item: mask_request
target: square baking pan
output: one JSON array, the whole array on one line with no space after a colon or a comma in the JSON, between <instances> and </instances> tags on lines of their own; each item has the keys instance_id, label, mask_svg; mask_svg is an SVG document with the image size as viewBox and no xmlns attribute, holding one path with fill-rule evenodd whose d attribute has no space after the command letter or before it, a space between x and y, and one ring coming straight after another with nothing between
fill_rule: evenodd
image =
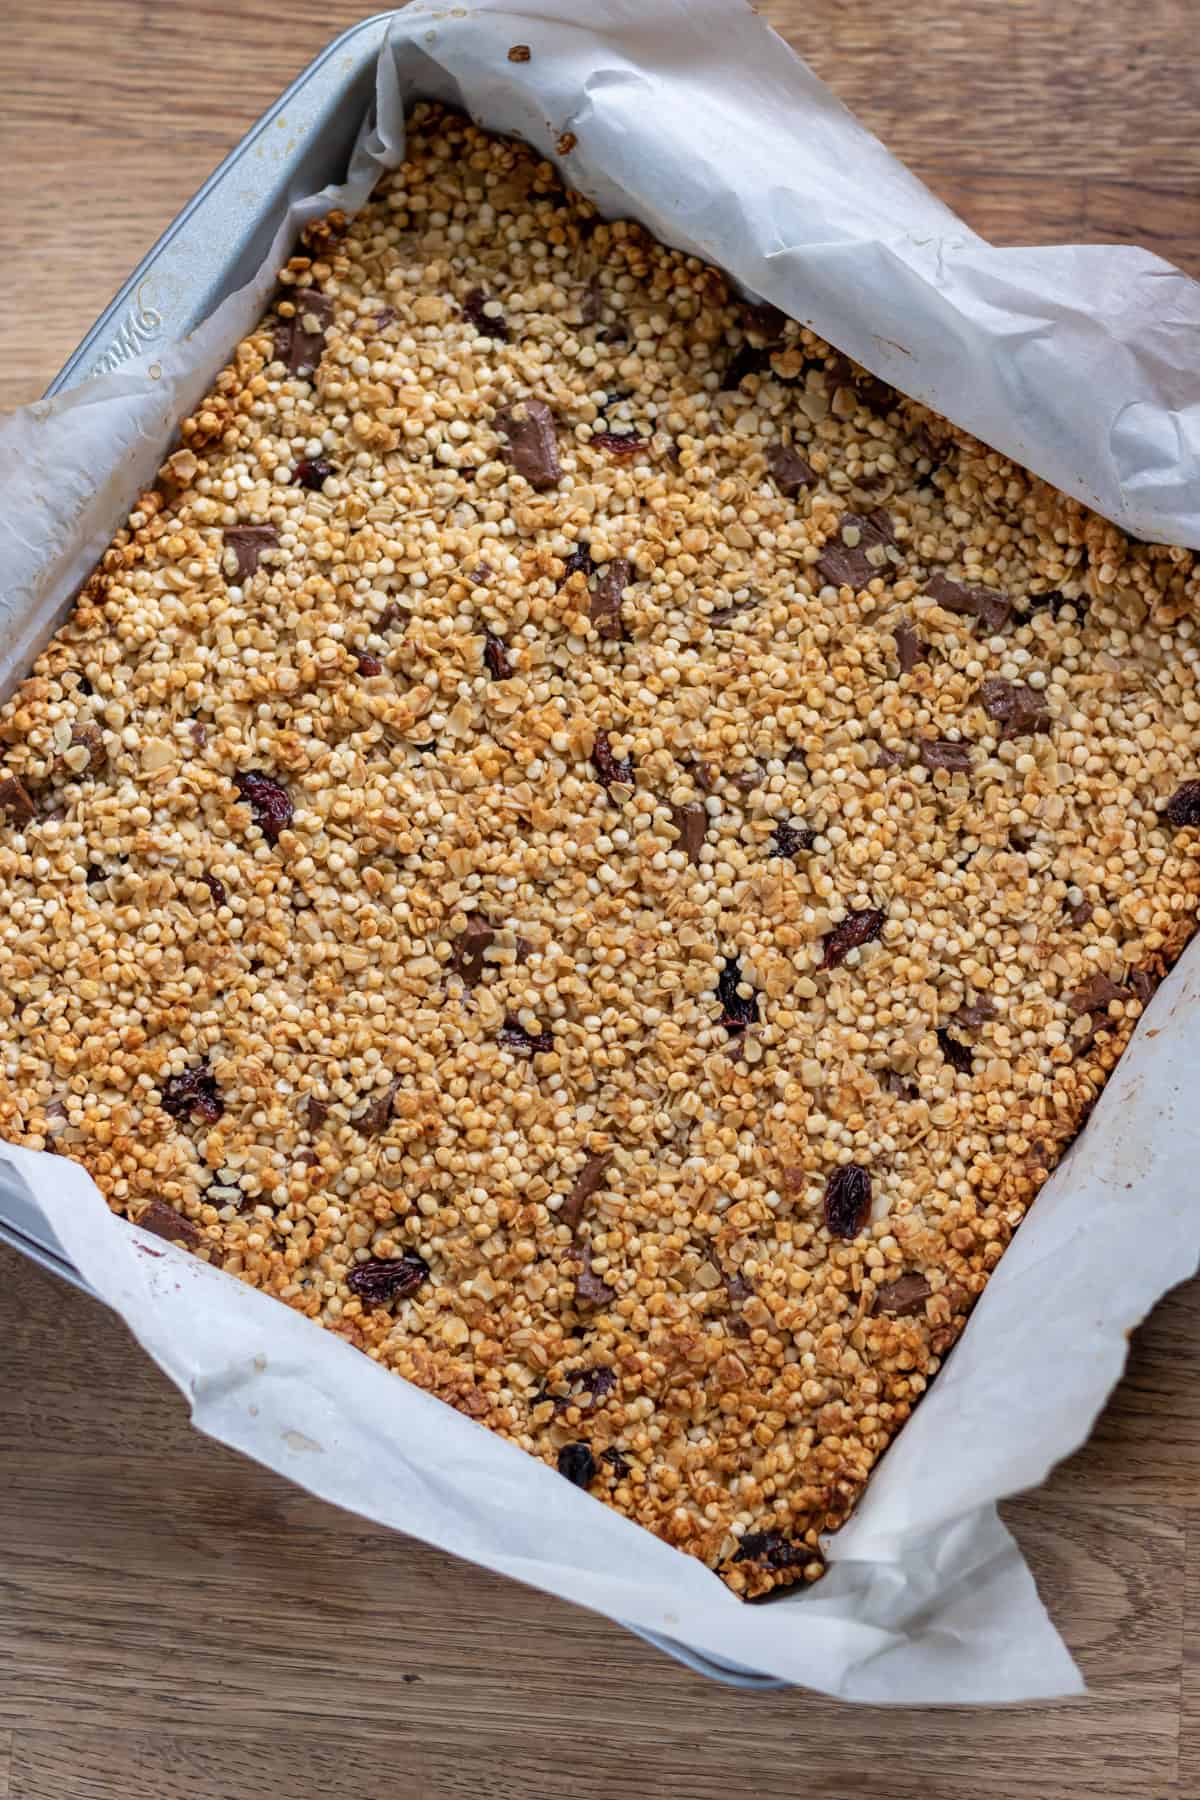
<instances>
[{"instance_id":1,"label":"square baking pan","mask_svg":"<svg viewBox=\"0 0 1200 1800\"><path fill-rule=\"evenodd\" d=\"M376 61L392 14L372 15L339 36L296 79L253 126L186 205L126 281L45 391L49 399L150 350L187 335L230 294L247 283L263 263L288 202L343 180L360 125L374 101ZM85 1292L91 1290L0 1164L0 1239ZM651 1632L628 1628L698 1674L753 1691L786 1688L787 1682L724 1663Z\"/></svg>"}]
</instances>

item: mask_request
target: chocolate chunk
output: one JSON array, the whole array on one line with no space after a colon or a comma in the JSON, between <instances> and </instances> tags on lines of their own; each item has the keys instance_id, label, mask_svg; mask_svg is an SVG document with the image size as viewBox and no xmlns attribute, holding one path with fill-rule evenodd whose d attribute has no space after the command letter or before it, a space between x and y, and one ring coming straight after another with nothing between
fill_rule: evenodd
<instances>
[{"instance_id":1,"label":"chocolate chunk","mask_svg":"<svg viewBox=\"0 0 1200 1800\"><path fill-rule=\"evenodd\" d=\"M553 1034L548 1030L535 1035L529 1033L514 1019L508 1017L498 1033L497 1041L503 1046L531 1059L535 1054L547 1054L554 1049Z\"/></svg>"},{"instance_id":2,"label":"chocolate chunk","mask_svg":"<svg viewBox=\"0 0 1200 1800\"><path fill-rule=\"evenodd\" d=\"M302 458L293 468L291 474L292 483L311 491L318 491L322 489L325 482L337 472L334 466L326 458Z\"/></svg>"},{"instance_id":3,"label":"chocolate chunk","mask_svg":"<svg viewBox=\"0 0 1200 1800\"><path fill-rule=\"evenodd\" d=\"M849 952L878 938L886 920L886 914L881 908L850 912L827 936L821 968L832 968L838 966Z\"/></svg>"},{"instance_id":4,"label":"chocolate chunk","mask_svg":"<svg viewBox=\"0 0 1200 1800\"><path fill-rule=\"evenodd\" d=\"M994 1002L984 994L959 1007L954 1016L955 1023L968 1030L975 1030L997 1016L997 1009Z\"/></svg>"},{"instance_id":5,"label":"chocolate chunk","mask_svg":"<svg viewBox=\"0 0 1200 1800\"><path fill-rule=\"evenodd\" d=\"M746 306L742 315L743 330L763 339L769 344L778 344L782 338L787 321L786 315L770 302L756 302Z\"/></svg>"},{"instance_id":6,"label":"chocolate chunk","mask_svg":"<svg viewBox=\"0 0 1200 1800\"><path fill-rule=\"evenodd\" d=\"M971 744L966 741L943 739L926 739L919 742L917 747L920 762L928 769L957 772L968 771L971 767Z\"/></svg>"},{"instance_id":7,"label":"chocolate chunk","mask_svg":"<svg viewBox=\"0 0 1200 1800\"><path fill-rule=\"evenodd\" d=\"M562 476L557 451L554 414L544 400L529 397L497 415L496 425L508 441L508 460L515 471L526 479L535 490L544 491L555 486Z\"/></svg>"},{"instance_id":8,"label":"chocolate chunk","mask_svg":"<svg viewBox=\"0 0 1200 1800\"><path fill-rule=\"evenodd\" d=\"M206 1122L215 1122L223 1116L224 1103L219 1091L214 1073L205 1063L165 1079L161 1089L161 1107L173 1117L182 1120L195 1116Z\"/></svg>"},{"instance_id":9,"label":"chocolate chunk","mask_svg":"<svg viewBox=\"0 0 1200 1800\"><path fill-rule=\"evenodd\" d=\"M195 1223L161 1200L153 1200L145 1210L134 1222L142 1229L165 1240L173 1242L181 1240L191 1248L202 1242L203 1233Z\"/></svg>"},{"instance_id":10,"label":"chocolate chunk","mask_svg":"<svg viewBox=\"0 0 1200 1800\"><path fill-rule=\"evenodd\" d=\"M724 1283L730 1304L734 1306L740 1305L754 1294L753 1285L741 1271L736 1271L732 1274L725 1274Z\"/></svg>"},{"instance_id":11,"label":"chocolate chunk","mask_svg":"<svg viewBox=\"0 0 1200 1800\"><path fill-rule=\"evenodd\" d=\"M223 535L224 547L234 549L237 563L235 580L239 585L243 585L253 577L259 565L260 558L264 551L277 547L279 542L279 531L273 524L245 525L224 528Z\"/></svg>"},{"instance_id":12,"label":"chocolate chunk","mask_svg":"<svg viewBox=\"0 0 1200 1800\"><path fill-rule=\"evenodd\" d=\"M306 1098L302 1112L303 1119L307 1129L315 1134L322 1130L329 1117L329 1106L310 1093Z\"/></svg>"},{"instance_id":13,"label":"chocolate chunk","mask_svg":"<svg viewBox=\"0 0 1200 1800\"><path fill-rule=\"evenodd\" d=\"M251 770L236 774L232 780L241 800L249 805L254 822L271 844L276 843L282 831L291 825L294 813L293 805L287 790L278 782L261 771Z\"/></svg>"},{"instance_id":14,"label":"chocolate chunk","mask_svg":"<svg viewBox=\"0 0 1200 1800\"><path fill-rule=\"evenodd\" d=\"M602 317L603 301L603 291L598 280L594 276L587 284L580 306L580 317L582 325L592 325L598 323Z\"/></svg>"},{"instance_id":15,"label":"chocolate chunk","mask_svg":"<svg viewBox=\"0 0 1200 1800\"><path fill-rule=\"evenodd\" d=\"M612 752L609 732L603 729L596 732L591 759L596 769L599 781L606 789L615 783L631 784L633 777L633 765L631 757L619 758Z\"/></svg>"},{"instance_id":16,"label":"chocolate chunk","mask_svg":"<svg viewBox=\"0 0 1200 1800\"><path fill-rule=\"evenodd\" d=\"M878 565L868 557L867 551L895 542L890 516L881 508L868 515L847 514L843 516L838 529L838 540L828 540L816 565L826 583L835 586L849 586L857 592L866 587L870 580L887 572L890 566L886 561ZM847 531L857 534L857 540L849 545L845 540Z\"/></svg>"},{"instance_id":17,"label":"chocolate chunk","mask_svg":"<svg viewBox=\"0 0 1200 1800\"><path fill-rule=\"evenodd\" d=\"M616 1297L616 1291L591 1270L592 1257L590 1244L583 1244L581 1253L582 1267L576 1281L575 1292L576 1303L581 1307L607 1307Z\"/></svg>"},{"instance_id":18,"label":"chocolate chunk","mask_svg":"<svg viewBox=\"0 0 1200 1800\"><path fill-rule=\"evenodd\" d=\"M372 1257L351 1267L346 1278L350 1291L370 1306L381 1306L394 1299L407 1298L416 1293L430 1275L430 1266L416 1251L406 1251L398 1258Z\"/></svg>"},{"instance_id":19,"label":"chocolate chunk","mask_svg":"<svg viewBox=\"0 0 1200 1800\"><path fill-rule=\"evenodd\" d=\"M1093 916L1094 908L1091 902L1085 898L1074 904L1064 900L1064 910L1074 926L1081 927L1087 924Z\"/></svg>"},{"instance_id":20,"label":"chocolate chunk","mask_svg":"<svg viewBox=\"0 0 1200 1800\"><path fill-rule=\"evenodd\" d=\"M1106 973L1099 971L1085 983L1067 995L1067 1004L1076 1015L1093 1014L1106 1014L1108 1006L1114 1000L1124 1000L1129 996L1125 987L1117 985Z\"/></svg>"},{"instance_id":21,"label":"chocolate chunk","mask_svg":"<svg viewBox=\"0 0 1200 1800\"><path fill-rule=\"evenodd\" d=\"M208 889L214 905L219 908L227 903L227 893L224 885L220 879L209 873L203 873L201 879Z\"/></svg>"},{"instance_id":22,"label":"chocolate chunk","mask_svg":"<svg viewBox=\"0 0 1200 1800\"><path fill-rule=\"evenodd\" d=\"M679 834L679 845L692 865L700 864L700 852L706 838L708 827L708 814L703 804L695 802L672 806L672 821Z\"/></svg>"},{"instance_id":23,"label":"chocolate chunk","mask_svg":"<svg viewBox=\"0 0 1200 1800\"><path fill-rule=\"evenodd\" d=\"M816 831L804 826L796 827L787 819L777 825L771 841L771 847L768 853L771 858L780 857L793 858L812 849L818 835Z\"/></svg>"},{"instance_id":24,"label":"chocolate chunk","mask_svg":"<svg viewBox=\"0 0 1200 1800\"><path fill-rule=\"evenodd\" d=\"M1049 731L1051 723L1043 695L1030 686L997 678L988 678L980 685L979 696L984 709L990 718L1001 726L1000 737L1002 741L1024 735Z\"/></svg>"},{"instance_id":25,"label":"chocolate chunk","mask_svg":"<svg viewBox=\"0 0 1200 1800\"><path fill-rule=\"evenodd\" d=\"M758 1021L758 995L753 992L748 996L744 996L738 991L741 986L746 985L739 963L735 958L725 959L717 984L717 994L722 1004L723 1014L720 1023L729 1034L736 1034Z\"/></svg>"},{"instance_id":26,"label":"chocolate chunk","mask_svg":"<svg viewBox=\"0 0 1200 1800\"><path fill-rule=\"evenodd\" d=\"M970 1048L957 1039L945 1028L939 1028L936 1033L937 1040L946 1061L958 1072L969 1074L973 1072L973 1058Z\"/></svg>"},{"instance_id":27,"label":"chocolate chunk","mask_svg":"<svg viewBox=\"0 0 1200 1800\"><path fill-rule=\"evenodd\" d=\"M505 643L489 630L485 636L484 661L489 674L495 680L508 680L513 672L508 658Z\"/></svg>"},{"instance_id":28,"label":"chocolate chunk","mask_svg":"<svg viewBox=\"0 0 1200 1800\"><path fill-rule=\"evenodd\" d=\"M712 611L708 616L709 625L715 629L723 629L739 617L754 610L759 602L759 595L753 595L746 600Z\"/></svg>"},{"instance_id":29,"label":"chocolate chunk","mask_svg":"<svg viewBox=\"0 0 1200 1800\"><path fill-rule=\"evenodd\" d=\"M18 828L29 822L35 815L35 806L31 797L20 780L13 776L0 777L0 811L5 811Z\"/></svg>"},{"instance_id":30,"label":"chocolate chunk","mask_svg":"<svg viewBox=\"0 0 1200 1800\"><path fill-rule=\"evenodd\" d=\"M395 308L385 305L369 316L369 322L375 332L379 332L384 330L395 321L398 316Z\"/></svg>"},{"instance_id":31,"label":"chocolate chunk","mask_svg":"<svg viewBox=\"0 0 1200 1800\"><path fill-rule=\"evenodd\" d=\"M394 1077L387 1087L374 1093L363 1108L350 1120L358 1134L368 1138L378 1137L386 1131L391 1121L395 1097L402 1084L401 1077Z\"/></svg>"},{"instance_id":32,"label":"chocolate chunk","mask_svg":"<svg viewBox=\"0 0 1200 1800\"><path fill-rule=\"evenodd\" d=\"M630 1472L631 1465L622 1452L614 1447L610 1447L602 1452L601 1460L607 1463L612 1467L614 1479L619 1481L627 1477Z\"/></svg>"},{"instance_id":33,"label":"chocolate chunk","mask_svg":"<svg viewBox=\"0 0 1200 1800\"><path fill-rule=\"evenodd\" d=\"M517 964L522 966L528 963L532 950L532 946L528 940L518 934L515 940L515 954Z\"/></svg>"},{"instance_id":34,"label":"chocolate chunk","mask_svg":"<svg viewBox=\"0 0 1200 1800\"><path fill-rule=\"evenodd\" d=\"M1086 596L1069 598L1058 590L1050 590L1037 594L1030 593L1026 597L1026 606L1029 613L1048 609L1057 622L1065 608L1073 608L1081 621L1087 613L1089 603Z\"/></svg>"},{"instance_id":35,"label":"chocolate chunk","mask_svg":"<svg viewBox=\"0 0 1200 1800\"><path fill-rule=\"evenodd\" d=\"M495 930L478 913L471 913L464 931L456 939L449 967L460 976L467 987L477 986L485 972L485 952L495 941Z\"/></svg>"},{"instance_id":36,"label":"chocolate chunk","mask_svg":"<svg viewBox=\"0 0 1200 1800\"><path fill-rule=\"evenodd\" d=\"M767 451L768 471L782 494L790 496L815 483L817 477L810 464L791 447L782 443L771 445Z\"/></svg>"},{"instance_id":37,"label":"chocolate chunk","mask_svg":"<svg viewBox=\"0 0 1200 1800\"><path fill-rule=\"evenodd\" d=\"M597 1466L589 1446L581 1441L565 1444L558 1452L557 1461L558 1472L574 1485L587 1490L597 1473Z\"/></svg>"},{"instance_id":38,"label":"chocolate chunk","mask_svg":"<svg viewBox=\"0 0 1200 1800\"><path fill-rule=\"evenodd\" d=\"M868 1171L859 1164L850 1163L834 1169L827 1181L824 1202L824 1217L828 1231L849 1241L858 1236L868 1221L871 1208L871 1179Z\"/></svg>"},{"instance_id":39,"label":"chocolate chunk","mask_svg":"<svg viewBox=\"0 0 1200 1800\"><path fill-rule=\"evenodd\" d=\"M904 1317L923 1313L925 1300L932 1294L932 1287L924 1276L914 1273L906 1273L878 1288L873 1308L874 1314L892 1317Z\"/></svg>"},{"instance_id":40,"label":"chocolate chunk","mask_svg":"<svg viewBox=\"0 0 1200 1800\"><path fill-rule=\"evenodd\" d=\"M84 746L88 753L87 771L94 774L103 770L107 762L107 754L102 729L92 721L83 721L74 725L71 736L71 746Z\"/></svg>"},{"instance_id":41,"label":"chocolate chunk","mask_svg":"<svg viewBox=\"0 0 1200 1800\"><path fill-rule=\"evenodd\" d=\"M775 1572L802 1566L811 1559L812 1553L803 1545L789 1541L778 1531L771 1530L746 1533L741 1539L732 1560L735 1564L752 1562Z\"/></svg>"},{"instance_id":42,"label":"chocolate chunk","mask_svg":"<svg viewBox=\"0 0 1200 1800\"><path fill-rule=\"evenodd\" d=\"M1172 796L1162 811L1169 825L1176 830L1200 825L1200 780L1190 780L1183 783Z\"/></svg>"},{"instance_id":43,"label":"chocolate chunk","mask_svg":"<svg viewBox=\"0 0 1200 1800\"><path fill-rule=\"evenodd\" d=\"M1148 1005L1161 979L1158 973L1149 969L1135 968L1129 972L1128 979L1129 990L1133 993L1143 1009Z\"/></svg>"},{"instance_id":44,"label":"chocolate chunk","mask_svg":"<svg viewBox=\"0 0 1200 1800\"><path fill-rule=\"evenodd\" d=\"M895 627L894 636L900 669L902 674L911 674L919 662L929 660L929 647L919 638L916 632L908 622L902 621Z\"/></svg>"},{"instance_id":45,"label":"chocolate chunk","mask_svg":"<svg viewBox=\"0 0 1200 1800\"><path fill-rule=\"evenodd\" d=\"M586 1205L593 1195L603 1187L605 1176L612 1160L611 1153L590 1154L558 1213L558 1220L566 1225L574 1232L579 1223Z\"/></svg>"},{"instance_id":46,"label":"chocolate chunk","mask_svg":"<svg viewBox=\"0 0 1200 1800\"><path fill-rule=\"evenodd\" d=\"M314 372L323 354L326 332L334 314L334 300L314 288L294 288L287 297L295 303L295 315L289 318L277 318L274 329L273 360L285 362L291 375L306 377ZM316 330L309 329L305 321L311 317L316 323Z\"/></svg>"},{"instance_id":47,"label":"chocolate chunk","mask_svg":"<svg viewBox=\"0 0 1200 1800\"><path fill-rule=\"evenodd\" d=\"M884 745L879 745L874 766L885 769L904 766L906 761L904 754L900 750Z\"/></svg>"},{"instance_id":48,"label":"chocolate chunk","mask_svg":"<svg viewBox=\"0 0 1200 1800\"><path fill-rule=\"evenodd\" d=\"M1008 620L1012 605L1007 595L997 590L956 581L940 572L929 578L924 591L943 609L955 615L971 617L982 622L990 633L998 632Z\"/></svg>"},{"instance_id":49,"label":"chocolate chunk","mask_svg":"<svg viewBox=\"0 0 1200 1800\"><path fill-rule=\"evenodd\" d=\"M910 1101L919 1097L919 1090L915 1083L907 1079L896 1070L889 1068L877 1074L880 1086L887 1092L899 1099Z\"/></svg>"},{"instance_id":50,"label":"chocolate chunk","mask_svg":"<svg viewBox=\"0 0 1200 1800\"><path fill-rule=\"evenodd\" d=\"M594 432L590 440L592 446L618 458L631 457L648 446L649 439L632 430L628 432L607 431Z\"/></svg>"},{"instance_id":51,"label":"chocolate chunk","mask_svg":"<svg viewBox=\"0 0 1200 1800\"><path fill-rule=\"evenodd\" d=\"M633 581L633 570L629 560L622 558L614 558L604 566L590 595L589 615L600 637L610 641L627 637L622 618L622 598L625 590Z\"/></svg>"},{"instance_id":52,"label":"chocolate chunk","mask_svg":"<svg viewBox=\"0 0 1200 1800\"><path fill-rule=\"evenodd\" d=\"M484 309L492 301L492 297L486 294L482 288L475 288L467 295L462 307L462 315L482 335L500 342L509 342L509 332L503 315L489 316Z\"/></svg>"},{"instance_id":53,"label":"chocolate chunk","mask_svg":"<svg viewBox=\"0 0 1200 1800\"><path fill-rule=\"evenodd\" d=\"M208 743L208 730L204 722L195 719L190 726L190 733L194 747L199 750L206 748Z\"/></svg>"}]
</instances>

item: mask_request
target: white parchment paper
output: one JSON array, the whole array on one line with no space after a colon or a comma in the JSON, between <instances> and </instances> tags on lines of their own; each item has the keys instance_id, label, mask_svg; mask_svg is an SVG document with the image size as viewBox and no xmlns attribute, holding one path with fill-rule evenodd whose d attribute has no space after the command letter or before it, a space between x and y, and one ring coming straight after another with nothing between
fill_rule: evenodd
<instances>
[{"instance_id":1,"label":"white parchment paper","mask_svg":"<svg viewBox=\"0 0 1200 1800\"><path fill-rule=\"evenodd\" d=\"M711 259L872 369L1140 535L1200 547L1200 287L1151 254L1122 248L994 249L969 231L854 121L789 49L736 0L531 0L520 8L477 0L450 9L414 4L396 17L379 63L376 126L362 135L347 184L293 206L259 275L186 340L12 417L0 427L0 688L22 675L217 368L259 314L296 225L334 205L359 206L380 169L401 158L405 105L430 94L466 105L485 126L525 136L550 156L562 132L576 134L567 175L612 214L636 215L661 238ZM1124 1363L1127 1330L1200 1259L1200 1214L1193 1171L1200 1160L1200 952L1195 945L1159 992L1078 1144L1038 1199L944 1370L878 1470L853 1520L829 1545L831 1572L817 1588L760 1608L743 1607L708 1571L283 1306L112 1218L85 1172L64 1160L0 1146L0 1181L37 1207L77 1266L189 1398L196 1425L332 1501L558 1595L742 1665L862 1701L994 1702L1075 1692L1081 1682L994 1507L997 1498L1033 1484L1083 1440ZM529 62L507 61L513 43L530 45Z\"/></svg>"}]
</instances>

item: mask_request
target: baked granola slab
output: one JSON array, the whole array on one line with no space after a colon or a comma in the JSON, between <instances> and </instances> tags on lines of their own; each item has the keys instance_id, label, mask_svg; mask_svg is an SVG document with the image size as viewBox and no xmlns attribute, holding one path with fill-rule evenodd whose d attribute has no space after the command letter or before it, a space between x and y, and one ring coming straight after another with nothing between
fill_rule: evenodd
<instances>
[{"instance_id":1,"label":"baked granola slab","mask_svg":"<svg viewBox=\"0 0 1200 1800\"><path fill-rule=\"evenodd\" d=\"M1191 552L1140 544L856 368L772 308L747 306L714 270L596 215L529 151L422 106L404 163L359 217L311 226L267 319L239 348L30 677L0 712L0 1137L81 1161L116 1210L288 1303L711 1566L748 1598L821 1573L818 1533L840 1523L947 1352L1041 1183L1085 1117L1159 977L1190 935L1200 878L1197 577Z\"/></svg>"}]
</instances>

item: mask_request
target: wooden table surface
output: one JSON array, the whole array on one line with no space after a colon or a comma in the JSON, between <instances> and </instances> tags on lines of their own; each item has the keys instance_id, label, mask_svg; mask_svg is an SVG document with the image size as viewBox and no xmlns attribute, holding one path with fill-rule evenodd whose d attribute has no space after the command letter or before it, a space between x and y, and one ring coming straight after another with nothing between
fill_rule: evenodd
<instances>
[{"instance_id":1,"label":"wooden table surface","mask_svg":"<svg viewBox=\"0 0 1200 1800\"><path fill-rule=\"evenodd\" d=\"M799 1693L756 1698L708 1686L611 1625L336 1512L190 1431L183 1402L109 1314L3 1249L0 1256L0 1800L300 1800L401 1794L412 1800L597 1800L887 1796L889 1800L1098 1800L1200 1800L1200 1283L1175 1290L1137 1335L1128 1372L1086 1448L1007 1512L1092 1690L1087 1701L989 1712L855 1709ZM846 6L842 0L771 0L760 7L866 121L977 229L1001 242L1138 240L1200 275L1200 77L1189 0L1094 0L1086 18L1059 0L910 0L902 7ZM359 11L345 0L195 0L187 8L139 0L7 0L0 86L0 409L34 399L159 231L281 87Z\"/></svg>"}]
</instances>

